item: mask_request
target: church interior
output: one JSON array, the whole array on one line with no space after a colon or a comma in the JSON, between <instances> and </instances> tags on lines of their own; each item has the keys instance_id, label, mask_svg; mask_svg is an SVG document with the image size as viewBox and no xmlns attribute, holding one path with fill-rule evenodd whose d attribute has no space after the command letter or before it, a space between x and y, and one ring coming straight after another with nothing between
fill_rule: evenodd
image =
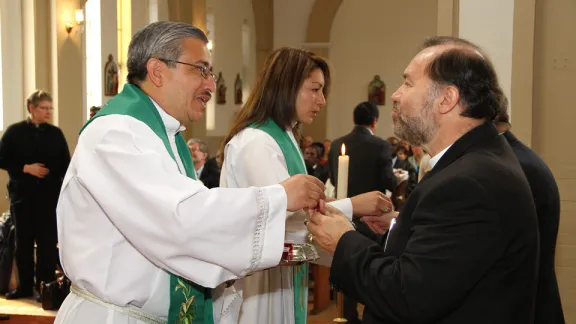
<instances>
[{"instance_id":1,"label":"church interior","mask_svg":"<svg viewBox=\"0 0 576 324\"><path fill-rule=\"evenodd\" d=\"M54 106L52 123L61 129L73 155L80 130L96 107L101 107L122 89L126 81L128 44L135 33L147 24L157 21L179 21L195 25L207 33L214 72L217 77L217 90L207 107L204 119L185 130L184 137L201 139L207 144L209 157L213 157L251 90L266 58L273 50L283 47L293 47L313 52L329 60L333 72L331 88L326 107L317 116L313 124L303 127L303 134L315 142L329 141L347 134L354 126L352 111L357 104L370 99L375 88L380 117L375 135L384 139L393 136L390 95L401 85L403 71L425 37L440 35L456 36L470 40L481 46L493 60L501 85L510 103L511 122L516 136L535 151L550 167L560 189L561 214L556 251L556 272L566 323L576 324L576 150L571 150L563 141L576 134L576 111L573 107L576 82L576 2L571 0L422 0L403 1L382 0L0 0L0 128L5 129L29 116L23 100L38 88L52 93ZM337 315L337 306L328 282L329 268L315 265L310 274L309 311L308 324L330 324ZM46 311L32 299L9 301L0 296L0 313L13 315L6 323L53 323L56 310ZM0 185L0 212L9 210L10 203L5 185ZM8 173L1 171L0 184L8 183Z\"/></svg>"}]
</instances>

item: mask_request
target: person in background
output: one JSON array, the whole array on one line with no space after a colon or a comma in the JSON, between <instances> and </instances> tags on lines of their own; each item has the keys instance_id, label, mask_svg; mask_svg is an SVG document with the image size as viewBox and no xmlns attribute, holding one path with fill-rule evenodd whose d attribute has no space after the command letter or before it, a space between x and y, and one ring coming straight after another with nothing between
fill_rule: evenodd
<instances>
[{"instance_id":1,"label":"person in background","mask_svg":"<svg viewBox=\"0 0 576 324\"><path fill-rule=\"evenodd\" d=\"M190 139L187 143L191 153L197 177L207 188L211 189L219 186L220 176L220 169L215 158L209 158L209 153L207 144L203 141L198 139Z\"/></svg>"},{"instance_id":2,"label":"person in background","mask_svg":"<svg viewBox=\"0 0 576 324\"><path fill-rule=\"evenodd\" d=\"M429 164L430 156L429 154L425 152L423 148L418 146L412 146L412 150L416 163L417 166L418 182L422 179L427 172L431 169Z\"/></svg>"},{"instance_id":3,"label":"person in background","mask_svg":"<svg viewBox=\"0 0 576 324\"><path fill-rule=\"evenodd\" d=\"M408 159L408 151L403 147L399 147L397 151L397 155L400 160L405 161Z\"/></svg>"},{"instance_id":4,"label":"person in background","mask_svg":"<svg viewBox=\"0 0 576 324\"><path fill-rule=\"evenodd\" d=\"M328 179L329 173L328 167L321 164L319 157L323 156L324 147L321 143L315 142L309 147L305 149L304 153L304 157L308 170L308 174L312 175L316 177L325 184Z\"/></svg>"},{"instance_id":5,"label":"person in background","mask_svg":"<svg viewBox=\"0 0 576 324\"><path fill-rule=\"evenodd\" d=\"M312 145L313 141L313 138L310 136L305 136L302 138L301 145L301 149L304 150L311 145Z\"/></svg>"},{"instance_id":6,"label":"person in background","mask_svg":"<svg viewBox=\"0 0 576 324\"><path fill-rule=\"evenodd\" d=\"M321 165L328 166L328 157L330 150L332 142L331 140L327 139L325 139L323 143L324 149L324 153L319 162Z\"/></svg>"},{"instance_id":7,"label":"person in background","mask_svg":"<svg viewBox=\"0 0 576 324\"><path fill-rule=\"evenodd\" d=\"M89 118L91 119L92 118L100 111L101 107L97 106L92 106L90 109L90 114Z\"/></svg>"},{"instance_id":8,"label":"person in background","mask_svg":"<svg viewBox=\"0 0 576 324\"><path fill-rule=\"evenodd\" d=\"M534 324L564 324L565 320L555 270L555 254L560 218L560 196L556 181L551 171L543 160L533 151L518 139L511 131L512 126L507 108L508 104L507 99L503 97L500 113L495 120L495 124L498 130L510 145L520 164L529 183L536 208L538 222L540 249L539 267L534 319Z\"/></svg>"},{"instance_id":9,"label":"person in background","mask_svg":"<svg viewBox=\"0 0 576 324\"><path fill-rule=\"evenodd\" d=\"M63 133L58 127L50 124L53 108L53 99L47 91L37 90L26 99L26 106L30 116L25 120L9 126L0 140L0 168L8 171L9 177L8 188L11 212L14 217L16 230L16 247L15 256L19 280L18 287L6 295L7 300L33 296L34 287L39 293L41 282L49 283L55 280L55 272L58 262L56 216L56 208L63 179L70 161L70 155L67 143ZM36 243L36 267L34 263L34 243ZM38 293L35 298L41 298Z\"/></svg>"}]
</instances>

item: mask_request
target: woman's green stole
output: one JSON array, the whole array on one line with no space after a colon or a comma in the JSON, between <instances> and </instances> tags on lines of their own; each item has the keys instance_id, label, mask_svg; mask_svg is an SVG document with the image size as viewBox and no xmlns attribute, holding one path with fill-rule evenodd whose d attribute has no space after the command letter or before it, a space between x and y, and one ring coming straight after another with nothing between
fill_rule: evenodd
<instances>
[{"instance_id":1,"label":"woman's green stole","mask_svg":"<svg viewBox=\"0 0 576 324\"><path fill-rule=\"evenodd\" d=\"M285 159L287 166L289 175L292 176L299 174L307 174L306 167L302 161L300 149L295 146L287 131L278 126L273 120L268 120L262 124L255 124L249 127L262 130L272 136L280 147ZM302 265L293 267L294 302L294 310L295 324L305 324L307 321L307 307L308 303L307 299L308 285L308 268L307 263Z\"/></svg>"},{"instance_id":2,"label":"woman's green stole","mask_svg":"<svg viewBox=\"0 0 576 324\"><path fill-rule=\"evenodd\" d=\"M183 278L170 274L170 304L168 320L168 324L213 324L212 290L193 283ZM127 115L141 121L150 127L155 134L163 141L165 147L172 159L176 160L169 141L165 126L158 111L148 96L137 86L130 84L126 84L121 92L113 98L82 128L81 132L95 119L102 116L117 114L118 115ZM196 174L190 152L182 135L179 132L176 136L176 146L187 176L196 180Z\"/></svg>"}]
</instances>

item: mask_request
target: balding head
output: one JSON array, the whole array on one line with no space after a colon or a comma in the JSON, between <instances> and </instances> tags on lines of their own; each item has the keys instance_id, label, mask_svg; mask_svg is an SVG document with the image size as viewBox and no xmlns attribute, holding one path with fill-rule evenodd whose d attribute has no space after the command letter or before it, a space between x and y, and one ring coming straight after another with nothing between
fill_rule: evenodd
<instances>
[{"instance_id":1,"label":"balding head","mask_svg":"<svg viewBox=\"0 0 576 324\"><path fill-rule=\"evenodd\" d=\"M504 94L500 88L496 72L491 61L481 48L466 40L454 37L443 36L427 39L423 45L423 49L419 55L423 55L429 59L425 72L437 88L452 86L457 87L460 98L459 104L463 107L462 116L477 119L493 120L498 115Z\"/></svg>"},{"instance_id":2,"label":"balding head","mask_svg":"<svg viewBox=\"0 0 576 324\"><path fill-rule=\"evenodd\" d=\"M411 145L423 146L432 153L445 147L442 143L453 141L469 130L486 121L494 119L498 114L503 101L503 94L498 82L495 70L487 55L477 46L465 40L451 37L434 37L425 41L420 52L410 62L404 72L404 82L392 96L393 104L392 114L394 125L394 135L408 141Z\"/></svg>"}]
</instances>

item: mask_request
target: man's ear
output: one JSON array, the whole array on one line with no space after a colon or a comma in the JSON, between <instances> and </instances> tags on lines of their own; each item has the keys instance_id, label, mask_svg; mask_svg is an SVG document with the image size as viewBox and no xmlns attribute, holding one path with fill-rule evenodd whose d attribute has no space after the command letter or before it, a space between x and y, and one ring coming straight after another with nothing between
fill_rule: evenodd
<instances>
[{"instance_id":1,"label":"man's ear","mask_svg":"<svg viewBox=\"0 0 576 324\"><path fill-rule=\"evenodd\" d=\"M146 65L147 71L147 73L152 83L158 87L161 87L163 84L164 71L167 69L167 66L161 61L155 58L150 58L152 59L149 59Z\"/></svg>"},{"instance_id":2,"label":"man's ear","mask_svg":"<svg viewBox=\"0 0 576 324\"><path fill-rule=\"evenodd\" d=\"M459 90L454 86L450 85L442 89L439 100L439 112L442 114L446 114L450 112L458 105L460 98Z\"/></svg>"}]
</instances>

